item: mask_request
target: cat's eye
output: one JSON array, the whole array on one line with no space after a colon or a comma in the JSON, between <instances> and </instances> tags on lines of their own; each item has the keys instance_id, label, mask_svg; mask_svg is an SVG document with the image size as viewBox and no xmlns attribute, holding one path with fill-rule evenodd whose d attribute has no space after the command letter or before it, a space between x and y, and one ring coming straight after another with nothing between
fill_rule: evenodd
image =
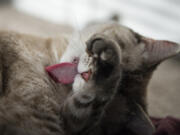
<instances>
[{"instance_id":1,"label":"cat's eye","mask_svg":"<svg viewBox=\"0 0 180 135\"><path fill-rule=\"evenodd\" d=\"M78 64L79 60L79 58L77 57L75 57L72 62L75 64Z\"/></svg>"}]
</instances>

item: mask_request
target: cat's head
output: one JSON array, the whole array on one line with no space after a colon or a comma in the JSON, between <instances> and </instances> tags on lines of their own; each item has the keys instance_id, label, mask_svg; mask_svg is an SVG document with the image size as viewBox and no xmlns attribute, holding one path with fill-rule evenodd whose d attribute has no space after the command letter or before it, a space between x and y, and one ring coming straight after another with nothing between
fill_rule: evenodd
<instances>
[{"instance_id":1,"label":"cat's head","mask_svg":"<svg viewBox=\"0 0 180 135\"><path fill-rule=\"evenodd\" d=\"M105 37L110 39L113 40L120 46L122 54L122 61L126 70L132 71L137 70L141 68L150 67L160 63L164 60L177 54L180 52L180 46L176 43L168 41L162 40L156 40L149 38L144 37L128 28L120 25L118 24L113 23L109 24L105 24L93 26L84 30L81 34L81 36L77 36L77 35L72 39L66 51L61 59L61 62L75 62L77 61L82 62L79 66L79 70L83 71L87 69L86 65L84 65L82 61L83 61L84 57L88 57L86 55L86 44L90 39L91 41L93 36L94 40L98 39L98 35L105 35ZM95 36L93 35L97 35L97 37Z\"/></svg>"},{"instance_id":2,"label":"cat's head","mask_svg":"<svg viewBox=\"0 0 180 135\"><path fill-rule=\"evenodd\" d=\"M136 33L130 29L126 27L116 24L112 23L114 24L105 24L93 26L84 30L81 34L81 35L76 34L71 40L67 48L60 61L61 62L78 62L78 72L85 72L89 70L89 62L91 61L88 61L89 57L87 53L87 43L90 39L93 42L99 38L99 35L104 35L105 39L103 40L107 40L107 38L118 44L120 47L122 58L122 64L125 71L140 71L143 69L147 69L153 67L155 67L164 60L177 54L180 52L180 46L176 43L168 41L160 40L156 40L144 37L139 34Z\"/></svg>"},{"instance_id":3,"label":"cat's head","mask_svg":"<svg viewBox=\"0 0 180 135\"><path fill-rule=\"evenodd\" d=\"M93 26L84 30L81 36L75 37L75 40L71 40L71 41L60 62L79 62L78 68L79 72L82 72L88 70L88 64L89 63L85 62L88 56L87 53L87 42L91 41L92 42L97 40L101 36L101 40L107 40L111 40L120 46L121 59L122 63L123 70L131 76L135 73L135 77L126 78L122 78L121 85L120 89L124 89L128 93L129 91L133 93L127 95L134 100L142 100L139 98L143 98L143 103L145 98L144 95L145 91L144 87L146 87L148 83L149 79L144 78L151 78L148 76L142 77L141 75L144 70L148 72L152 73L159 63L170 57L174 56L180 52L180 46L176 43L168 41L160 40L156 40L144 37L128 28L117 24L101 24L99 25ZM135 117L131 124L132 128L137 130L140 126L140 134L148 132L152 134L153 129L151 123L144 112L144 111L140 105L137 110L139 111ZM83 86L84 82L80 79L74 82L75 86ZM136 91L130 91L136 87L137 84L138 88ZM142 106L141 101L135 101ZM142 87L143 93L139 88ZM138 85L136 80L139 81ZM142 129L142 123L144 128ZM137 78L140 76L142 78ZM76 88L78 87L73 87Z\"/></svg>"},{"instance_id":4,"label":"cat's head","mask_svg":"<svg viewBox=\"0 0 180 135\"><path fill-rule=\"evenodd\" d=\"M154 67L163 61L167 59L180 53L180 44L174 42L163 40L157 40L150 38L145 37L141 35L126 27L122 26L118 24L111 24L107 29L103 31L103 33L113 39L120 45L122 52L122 62L124 66L124 70L131 71L141 70L143 68L149 68Z\"/></svg>"},{"instance_id":5,"label":"cat's head","mask_svg":"<svg viewBox=\"0 0 180 135\"><path fill-rule=\"evenodd\" d=\"M102 81L107 79L109 77L115 77L118 81L121 77L120 76L122 70L121 65L121 50L119 45L110 38L101 33L97 34L96 33L89 36L88 40L84 40L87 38L76 38L76 40L71 40L71 41L62 57L60 62L63 63L63 62L74 63L77 65L77 73L75 76L74 81L72 85L74 91L78 91L89 84L93 84L96 83L95 87L96 85L97 87L98 81L100 85ZM117 71L115 75L110 73ZM87 83L87 81L89 82L91 83ZM93 85L89 86L90 87Z\"/></svg>"}]
</instances>

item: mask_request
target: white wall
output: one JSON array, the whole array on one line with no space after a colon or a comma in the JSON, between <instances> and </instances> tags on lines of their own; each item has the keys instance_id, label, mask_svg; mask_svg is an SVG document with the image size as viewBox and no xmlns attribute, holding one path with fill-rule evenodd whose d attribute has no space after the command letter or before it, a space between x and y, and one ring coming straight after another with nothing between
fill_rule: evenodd
<instances>
[{"instance_id":1,"label":"white wall","mask_svg":"<svg viewBox=\"0 0 180 135\"><path fill-rule=\"evenodd\" d=\"M73 25L79 28L83 27L87 23L92 20L101 20L109 17L111 14L116 13L120 14L122 17L122 22L123 24L132 28L136 31L147 36L148 36L160 39L167 39L175 41L180 42L180 0L15 0L15 6L20 10L27 12L31 14L51 21L57 23L68 23Z\"/></svg>"}]
</instances>

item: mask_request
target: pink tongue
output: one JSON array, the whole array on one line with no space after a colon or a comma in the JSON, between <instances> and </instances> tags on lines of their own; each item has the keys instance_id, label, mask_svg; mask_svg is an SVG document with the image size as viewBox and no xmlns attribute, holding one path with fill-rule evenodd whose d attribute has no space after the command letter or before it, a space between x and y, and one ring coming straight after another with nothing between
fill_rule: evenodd
<instances>
[{"instance_id":1,"label":"pink tongue","mask_svg":"<svg viewBox=\"0 0 180 135\"><path fill-rule=\"evenodd\" d=\"M76 75L77 74L78 74L77 68L77 64L69 63L60 63L62 64L58 64L46 67L45 69L52 78L55 81L60 83L67 84L73 83L74 79Z\"/></svg>"}]
</instances>

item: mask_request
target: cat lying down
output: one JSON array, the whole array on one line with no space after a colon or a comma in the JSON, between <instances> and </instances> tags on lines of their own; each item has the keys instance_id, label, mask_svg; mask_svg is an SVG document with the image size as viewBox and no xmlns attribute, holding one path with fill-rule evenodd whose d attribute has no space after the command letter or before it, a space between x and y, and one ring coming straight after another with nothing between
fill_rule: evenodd
<instances>
[{"instance_id":1,"label":"cat lying down","mask_svg":"<svg viewBox=\"0 0 180 135\"><path fill-rule=\"evenodd\" d=\"M75 34L72 38L60 37L56 39L50 38L47 39L13 32L0 32L0 90L1 94L0 103L0 135L73 135L80 134L85 135L89 134L96 135L115 135L119 133L123 130L127 130L131 132L135 135L152 135L155 130L148 116L146 98L146 89L153 72L162 61L179 53L180 49L179 45L173 42L156 40L144 37L136 33L130 29L115 23L111 23L91 26L83 30L79 36ZM77 73L74 77L73 82L69 84L56 83L47 73L45 67L64 62L77 64ZM82 75L91 71L87 80Z\"/></svg>"}]
</instances>

